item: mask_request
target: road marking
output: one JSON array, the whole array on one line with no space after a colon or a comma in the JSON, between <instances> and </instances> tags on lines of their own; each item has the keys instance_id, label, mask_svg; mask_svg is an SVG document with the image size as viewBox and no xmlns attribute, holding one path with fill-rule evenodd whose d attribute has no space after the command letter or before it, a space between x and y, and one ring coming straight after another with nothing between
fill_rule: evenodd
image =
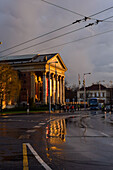
<instances>
[{"instance_id":1,"label":"road marking","mask_svg":"<svg viewBox=\"0 0 113 170\"><path fill-rule=\"evenodd\" d=\"M33 148L29 143L25 143L33 154L40 164L47 170L52 170L41 158Z\"/></svg>"},{"instance_id":2,"label":"road marking","mask_svg":"<svg viewBox=\"0 0 113 170\"><path fill-rule=\"evenodd\" d=\"M109 137L109 135L102 132L101 133L101 134L107 137Z\"/></svg>"},{"instance_id":3,"label":"road marking","mask_svg":"<svg viewBox=\"0 0 113 170\"><path fill-rule=\"evenodd\" d=\"M35 126L32 128L40 128L42 126Z\"/></svg>"},{"instance_id":4,"label":"road marking","mask_svg":"<svg viewBox=\"0 0 113 170\"><path fill-rule=\"evenodd\" d=\"M41 125L45 125L45 123L38 123Z\"/></svg>"},{"instance_id":5,"label":"road marking","mask_svg":"<svg viewBox=\"0 0 113 170\"><path fill-rule=\"evenodd\" d=\"M28 163L27 150L26 144L23 144L23 170L29 170Z\"/></svg>"},{"instance_id":6,"label":"road marking","mask_svg":"<svg viewBox=\"0 0 113 170\"><path fill-rule=\"evenodd\" d=\"M33 133L37 130L32 129L34 130L28 130L25 132L29 133Z\"/></svg>"}]
</instances>

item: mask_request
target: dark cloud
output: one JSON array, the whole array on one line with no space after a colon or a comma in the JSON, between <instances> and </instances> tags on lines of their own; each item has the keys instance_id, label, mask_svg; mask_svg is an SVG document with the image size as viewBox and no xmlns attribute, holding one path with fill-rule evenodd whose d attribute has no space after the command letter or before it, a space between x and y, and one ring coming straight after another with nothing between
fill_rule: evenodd
<instances>
[{"instance_id":1,"label":"dark cloud","mask_svg":"<svg viewBox=\"0 0 113 170\"><path fill-rule=\"evenodd\" d=\"M82 17L69 12L50 5L45 3L40 0L21 0L17 1L13 0L1 0L0 5L0 40L4 45L0 46L1 50L12 46L43 34L71 23L78 19L82 19ZM86 80L90 83L92 83L100 79L105 78L106 80L113 79L111 74L113 69L112 65L113 61L113 32L92 38L80 41L63 46L57 47L49 50L45 50L40 53L59 52L62 58L63 58L64 62L68 68L66 75L67 78L70 83L77 83L77 79L78 73L83 77L83 73L88 72L93 72L89 79ZM92 26L63 37L49 42L44 44L19 53L17 54L33 53L37 53L42 49L68 42L80 39L85 37L94 35L98 33L110 30L113 26L113 22L106 22L96 25ZM113 6L113 1L94 0L96 1L86 0L67 0L63 1L59 0L48 0L48 1L69 9L79 13L86 16L91 15L98 12L110 7ZM35 41L32 44L54 37L69 31L83 27L88 24L94 22L94 20L86 22L82 22L73 26L42 38ZM93 17L97 19L103 19L113 15L113 9L110 10ZM20 49L29 45L31 45L31 43L22 47L17 48L16 50ZM3 54L8 54L9 52L7 52Z\"/></svg>"}]
</instances>

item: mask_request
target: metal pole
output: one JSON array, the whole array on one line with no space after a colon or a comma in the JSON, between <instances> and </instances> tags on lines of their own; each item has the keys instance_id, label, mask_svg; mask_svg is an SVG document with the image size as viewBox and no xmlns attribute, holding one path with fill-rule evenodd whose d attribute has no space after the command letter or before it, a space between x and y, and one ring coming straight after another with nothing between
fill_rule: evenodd
<instances>
[{"instance_id":1,"label":"metal pole","mask_svg":"<svg viewBox=\"0 0 113 170\"><path fill-rule=\"evenodd\" d=\"M50 62L49 64L49 113L51 113L51 102L50 89Z\"/></svg>"},{"instance_id":2,"label":"metal pole","mask_svg":"<svg viewBox=\"0 0 113 170\"><path fill-rule=\"evenodd\" d=\"M84 110L86 110L86 102L85 104L86 100L86 94L85 81L85 75L92 74L90 73L84 73L84 79L83 77L84 81Z\"/></svg>"},{"instance_id":3,"label":"metal pole","mask_svg":"<svg viewBox=\"0 0 113 170\"><path fill-rule=\"evenodd\" d=\"M112 112L112 81L110 81L111 85L110 90L110 109Z\"/></svg>"},{"instance_id":4,"label":"metal pole","mask_svg":"<svg viewBox=\"0 0 113 170\"><path fill-rule=\"evenodd\" d=\"M99 99L101 94L100 91L100 80L99 82Z\"/></svg>"},{"instance_id":5,"label":"metal pole","mask_svg":"<svg viewBox=\"0 0 113 170\"><path fill-rule=\"evenodd\" d=\"M28 88L27 91L27 114L29 114L29 99Z\"/></svg>"},{"instance_id":6,"label":"metal pole","mask_svg":"<svg viewBox=\"0 0 113 170\"><path fill-rule=\"evenodd\" d=\"M85 73L84 75L84 111L86 108L86 103L85 105L86 98L85 85Z\"/></svg>"}]
</instances>

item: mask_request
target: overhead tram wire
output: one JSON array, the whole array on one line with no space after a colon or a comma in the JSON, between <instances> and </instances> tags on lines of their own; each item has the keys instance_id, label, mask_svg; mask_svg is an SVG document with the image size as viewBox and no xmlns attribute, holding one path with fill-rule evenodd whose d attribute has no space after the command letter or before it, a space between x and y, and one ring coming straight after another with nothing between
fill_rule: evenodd
<instances>
[{"instance_id":1,"label":"overhead tram wire","mask_svg":"<svg viewBox=\"0 0 113 170\"><path fill-rule=\"evenodd\" d=\"M4 52L12 49L20 46L35 40L39 38L41 38L48 35L60 30L68 27L74 24L75 23L70 23L72 24L69 24L54 30L39 36L31 39L23 42L21 43L11 47L4 50L0 51L0 53L3 53Z\"/></svg>"},{"instance_id":2,"label":"overhead tram wire","mask_svg":"<svg viewBox=\"0 0 113 170\"><path fill-rule=\"evenodd\" d=\"M89 18L93 16L97 15L104 12L113 8L113 6L111 7L110 7L106 9L92 15L91 15L88 17L85 16L76 12L69 10L65 8L61 7L62 8L65 10L67 10L73 13L75 13L80 16L85 17L83 19L77 20L76 21L72 23L59 28L44 34L37 37L31 39L23 42L14 46L11 47L4 50L0 51L0 53L3 53L4 52L15 48L28 43L33 41L39 38L41 38L45 36L60 30L73 25L73 24L80 23L78 22L84 20L85 21ZM97 20L99 22L103 22L101 20ZM48 2L44 0L43 0L41 1Z\"/></svg>"},{"instance_id":3,"label":"overhead tram wire","mask_svg":"<svg viewBox=\"0 0 113 170\"><path fill-rule=\"evenodd\" d=\"M26 50L33 47L40 45L49 41L52 41L53 40L61 37L72 33L76 31L78 31L83 29L86 27L81 27L81 28L68 32L60 35L46 40L33 45L27 47L16 51L14 52L12 52L3 56L0 57L0 58L14 54L21 51Z\"/></svg>"},{"instance_id":4,"label":"overhead tram wire","mask_svg":"<svg viewBox=\"0 0 113 170\"><path fill-rule=\"evenodd\" d=\"M92 15L91 15L88 17L85 16L76 12L69 10L65 8L61 7L62 9L67 10L76 14L85 18L78 20L76 20L76 21L72 23L59 28L44 34L37 37L31 39L23 42L14 46L11 47L4 50L0 51L0 53L3 53L4 52L15 48L28 43L33 41L39 38L41 38L45 36L60 30L73 25L74 24L78 23L83 20L85 21L91 17L99 14L104 12L113 8L113 6L111 7L110 7L106 9ZM97 20L97 22L102 22L102 20ZM41 1L43 1L47 3L47 1L43 0ZM53 5L55 4L50 3ZM55 5L55 6L59 7L56 5Z\"/></svg>"},{"instance_id":5,"label":"overhead tram wire","mask_svg":"<svg viewBox=\"0 0 113 170\"><path fill-rule=\"evenodd\" d=\"M106 34L112 32L113 32L113 30L110 30L103 32L95 34L96 35L93 35L82 38L72 41L65 43L64 43L54 46L37 51L40 52L51 49L58 47L59 47L73 43L75 43L79 41L85 40L91 38L101 35ZM35 51L35 53L36 53L36 52Z\"/></svg>"},{"instance_id":6,"label":"overhead tram wire","mask_svg":"<svg viewBox=\"0 0 113 170\"><path fill-rule=\"evenodd\" d=\"M45 0L40 0L42 1L53 6L57 7L72 13L83 17L85 18L81 19L81 21L85 20L86 19L98 20L99 19L91 18L92 17L96 15L100 14L109 10L113 8L113 6L112 6L101 11L96 13L89 16L84 15L79 13L66 8L60 6L53 3L49 2ZM109 22L113 22L113 21L106 21Z\"/></svg>"},{"instance_id":7,"label":"overhead tram wire","mask_svg":"<svg viewBox=\"0 0 113 170\"><path fill-rule=\"evenodd\" d=\"M59 38L72 33L78 31L79 31L90 26L94 26L92 25L97 24L99 23L89 23L89 24L85 26L74 30L60 35L46 40L33 45L27 47L16 51L10 53L2 56L0 58L1 58L14 54L18 52L23 51L36 46L40 45L49 41L51 41L55 39ZM105 20L104 21L110 18L113 18L113 16L106 18L101 21Z\"/></svg>"},{"instance_id":8,"label":"overhead tram wire","mask_svg":"<svg viewBox=\"0 0 113 170\"><path fill-rule=\"evenodd\" d=\"M43 0L40 0L46 3L59 8L67 11L80 16L82 17L86 17L85 16L79 13L68 9L60 6L47 1Z\"/></svg>"},{"instance_id":9,"label":"overhead tram wire","mask_svg":"<svg viewBox=\"0 0 113 170\"><path fill-rule=\"evenodd\" d=\"M54 46L47 48L37 51L38 52L40 52L51 49L58 47L59 47L73 43L75 43L79 41L80 41L91 38L101 35L103 35L107 33L113 32L113 30L109 30L104 32L103 32L95 34L96 35L93 35L82 38L72 41L65 43L64 43ZM8 55L4 57L7 57L11 54ZM2 58L5 56L0 57ZM35 51L34 53L36 53Z\"/></svg>"}]
</instances>

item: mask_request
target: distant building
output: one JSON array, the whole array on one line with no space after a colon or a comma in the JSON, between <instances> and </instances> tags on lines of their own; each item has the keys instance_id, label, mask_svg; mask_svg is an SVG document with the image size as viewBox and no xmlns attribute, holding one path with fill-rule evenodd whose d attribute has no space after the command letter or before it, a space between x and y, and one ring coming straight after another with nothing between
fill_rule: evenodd
<instances>
[{"instance_id":1,"label":"distant building","mask_svg":"<svg viewBox=\"0 0 113 170\"><path fill-rule=\"evenodd\" d=\"M88 99L96 97L94 98L97 98L101 99L105 102L104 103L108 104L106 103L110 103L110 88L108 88L101 84L94 84L90 86L85 88L86 100L87 102L88 100ZM84 87L83 87L78 90L80 91L77 91L77 100L78 102L83 101L84 101Z\"/></svg>"},{"instance_id":2,"label":"distant building","mask_svg":"<svg viewBox=\"0 0 113 170\"><path fill-rule=\"evenodd\" d=\"M73 90L72 88L68 87L66 87L66 96L65 94L66 98L66 102L77 102L77 89L79 88L77 88Z\"/></svg>"},{"instance_id":3,"label":"distant building","mask_svg":"<svg viewBox=\"0 0 113 170\"><path fill-rule=\"evenodd\" d=\"M21 81L21 88L20 95L19 99L20 103L27 103L28 98L29 100L32 99L34 103L35 102L42 104L47 104L49 99L48 100L49 88L49 68L50 70L50 89L51 103L54 104L64 104L65 102L65 73L67 70L67 69L61 57L58 53L53 53L55 54L46 54L40 55L36 54L26 55L10 56L5 58L1 58L0 61L1 63L5 63L3 62L10 64L14 69L18 71L19 77ZM50 69L49 67L50 64Z\"/></svg>"}]
</instances>

